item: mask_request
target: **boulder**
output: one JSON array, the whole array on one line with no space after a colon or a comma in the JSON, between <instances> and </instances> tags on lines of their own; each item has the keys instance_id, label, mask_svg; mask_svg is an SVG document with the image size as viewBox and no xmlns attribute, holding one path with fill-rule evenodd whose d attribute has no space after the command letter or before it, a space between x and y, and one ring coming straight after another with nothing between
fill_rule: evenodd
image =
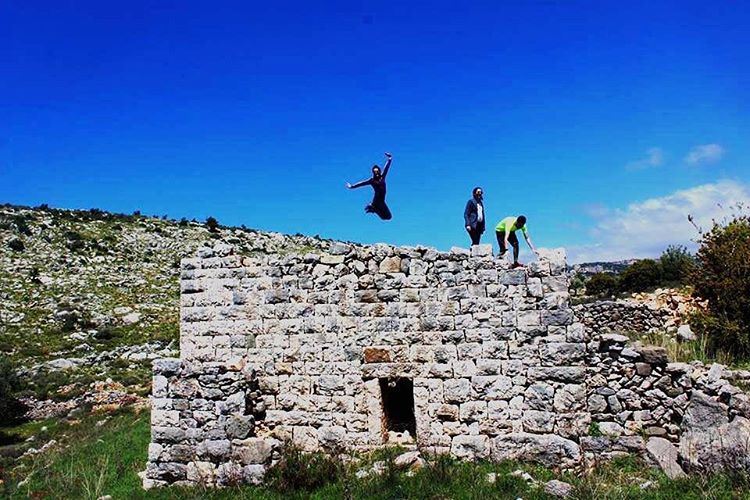
<instances>
[{"instance_id":1,"label":"boulder","mask_svg":"<svg viewBox=\"0 0 750 500\"><path fill-rule=\"evenodd\" d=\"M728 423L728 407L722 403L715 400L701 391L695 390L692 394L682 421L682 430L686 432L695 431L702 431L712 427L716 427Z\"/></svg>"},{"instance_id":2,"label":"boulder","mask_svg":"<svg viewBox=\"0 0 750 500\"><path fill-rule=\"evenodd\" d=\"M750 420L742 417L736 417L734 421L704 430L697 430L684 433L679 443L679 455L685 468L691 471L706 473L725 471L742 471L747 472L750 468Z\"/></svg>"}]
</instances>

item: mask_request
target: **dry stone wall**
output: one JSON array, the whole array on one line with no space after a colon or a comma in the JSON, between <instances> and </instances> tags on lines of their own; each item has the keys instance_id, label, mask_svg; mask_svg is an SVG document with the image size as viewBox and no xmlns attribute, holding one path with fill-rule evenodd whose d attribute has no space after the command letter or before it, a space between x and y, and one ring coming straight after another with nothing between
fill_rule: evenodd
<instances>
[{"instance_id":1,"label":"dry stone wall","mask_svg":"<svg viewBox=\"0 0 750 500\"><path fill-rule=\"evenodd\" d=\"M653 308L646 304L622 301L598 301L575 305L573 308L576 315L592 333L636 333L662 332L667 330L669 325L673 322L673 316L668 310Z\"/></svg>"},{"instance_id":2,"label":"dry stone wall","mask_svg":"<svg viewBox=\"0 0 750 500\"><path fill-rule=\"evenodd\" d=\"M333 243L328 253L244 258L225 245L202 249L197 257L183 260L181 279L181 358L155 361L152 403L152 437L144 487L177 484L227 485L244 482L258 483L287 442L309 451L356 451L396 444L473 460L479 458L534 460L555 467L580 467L588 460L644 449L644 434L677 443L684 432L681 426L695 388L710 385L688 374L688 368L668 365L663 350L631 345L620 335L591 336L570 308L564 251L544 250L539 261L520 269L509 269L505 260L493 258L490 245L442 252L427 248L363 247ZM727 421L745 412L741 404L719 403L730 385L715 373L705 399L722 405Z\"/></svg>"}]
</instances>

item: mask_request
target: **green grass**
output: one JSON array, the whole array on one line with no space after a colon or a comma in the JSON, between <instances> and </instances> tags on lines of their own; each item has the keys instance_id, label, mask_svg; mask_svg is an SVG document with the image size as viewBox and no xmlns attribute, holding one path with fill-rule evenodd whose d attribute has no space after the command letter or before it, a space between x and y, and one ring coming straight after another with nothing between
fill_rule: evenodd
<instances>
[{"instance_id":1,"label":"green grass","mask_svg":"<svg viewBox=\"0 0 750 500\"><path fill-rule=\"evenodd\" d=\"M264 487L249 486L223 489L183 488L165 488L143 492L137 473L144 469L149 436L149 412L122 411L97 427L103 416L89 416L74 424L59 422L30 423L10 430L24 437L38 434L43 424L48 426L45 439L56 439L60 445L44 454L13 465L5 464L0 496L10 498L95 498L110 494L113 498L186 499L336 499L340 498L377 499L417 498L448 499L522 498L527 499L550 498L542 491L509 473L520 468L542 482L556 477L575 485L573 499L691 499L750 498L750 486L745 478L722 475L689 478L676 481L670 480L659 471L648 467L635 457L627 457L597 468L587 475L560 474L548 469L528 464L479 462L475 463L460 462L446 457L430 458L428 465L411 477L391 464L399 450L382 450L361 458L360 464L346 466L339 463L337 471L327 483L317 484L310 490L288 488L297 484L293 473L272 474L274 480ZM357 480L354 473L376 460L386 462L385 473ZM497 473L497 481L493 484L486 481L487 473ZM639 486L649 480L654 485L645 491ZM330 467L323 464L322 469L330 477ZM18 486L26 478L26 484Z\"/></svg>"}]
</instances>

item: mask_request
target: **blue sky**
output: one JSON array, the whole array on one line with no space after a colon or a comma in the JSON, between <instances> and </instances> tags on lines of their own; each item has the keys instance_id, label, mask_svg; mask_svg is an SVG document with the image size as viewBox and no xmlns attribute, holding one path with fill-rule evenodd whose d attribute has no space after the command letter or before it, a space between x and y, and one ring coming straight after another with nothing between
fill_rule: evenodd
<instances>
[{"instance_id":1,"label":"blue sky","mask_svg":"<svg viewBox=\"0 0 750 500\"><path fill-rule=\"evenodd\" d=\"M577 2L573 1L485 2L310 2L42 2L9 0L0 9L0 202L132 212L202 219L212 214L222 223L365 242L468 246L461 215L473 185L484 186L489 219L526 213L533 238L539 246L567 246L573 261L656 255L669 243L688 243L695 233L685 218L690 212L704 223L723 214L732 202L750 201L750 11L736 2ZM343 183L364 179L386 149L395 155L387 195L395 219L386 223L362 212L372 193L346 190Z\"/></svg>"}]
</instances>

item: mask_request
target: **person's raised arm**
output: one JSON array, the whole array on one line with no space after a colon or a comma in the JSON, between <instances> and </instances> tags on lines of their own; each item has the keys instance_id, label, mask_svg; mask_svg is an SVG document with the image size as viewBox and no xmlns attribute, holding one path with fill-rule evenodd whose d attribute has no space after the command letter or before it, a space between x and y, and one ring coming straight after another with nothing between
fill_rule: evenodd
<instances>
[{"instance_id":1,"label":"person's raised arm","mask_svg":"<svg viewBox=\"0 0 750 500\"><path fill-rule=\"evenodd\" d=\"M383 177L385 178L387 175L389 171L392 161L392 157L391 153L387 152L385 154L387 160L383 170Z\"/></svg>"},{"instance_id":2,"label":"person's raised arm","mask_svg":"<svg viewBox=\"0 0 750 500\"><path fill-rule=\"evenodd\" d=\"M349 189L354 189L368 185L372 185L372 179L367 179L354 184L353 185L347 182L345 186Z\"/></svg>"}]
</instances>

